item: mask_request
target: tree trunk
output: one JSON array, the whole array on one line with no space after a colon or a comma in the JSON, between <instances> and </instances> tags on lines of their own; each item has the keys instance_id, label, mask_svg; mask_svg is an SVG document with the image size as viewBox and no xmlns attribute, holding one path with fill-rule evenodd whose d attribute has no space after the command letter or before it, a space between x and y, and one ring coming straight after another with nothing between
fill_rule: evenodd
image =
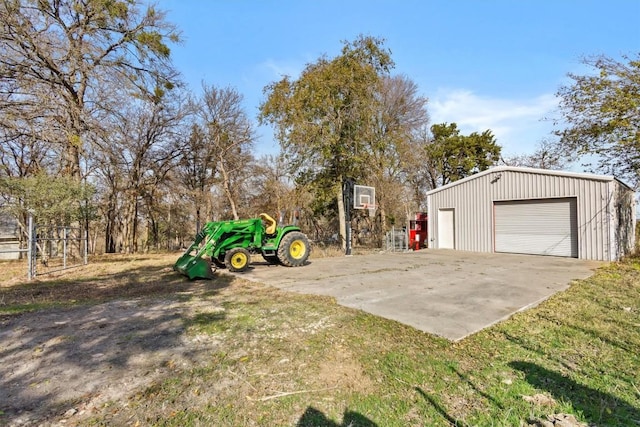
<instances>
[{"instance_id":1,"label":"tree trunk","mask_svg":"<svg viewBox=\"0 0 640 427\"><path fill-rule=\"evenodd\" d=\"M137 237L138 235L137 230L138 232L138 224L137 220L139 209L138 197L135 197L134 206L134 214L132 220L132 232L132 253L137 253L138 251Z\"/></svg>"},{"instance_id":2,"label":"tree trunk","mask_svg":"<svg viewBox=\"0 0 640 427\"><path fill-rule=\"evenodd\" d=\"M107 221L105 233L105 253L116 253L116 244L114 234L115 225L114 223L115 221L111 218L107 217Z\"/></svg>"},{"instance_id":3,"label":"tree trunk","mask_svg":"<svg viewBox=\"0 0 640 427\"><path fill-rule=\"evenodd\" d=\"M237 211L236 203L235 203L231 189L231 185L229 177L223 162L220 162L220 171L223 177L223 189L228 200L232 213L234 220L238 220L239 218Z\"/></svg>"},{"instance_id":4,"label":"tree trunk","mask_svg":"<svg viewBox=\"0 0 640 427\"><path fill-rule=\"evenodd\" d=\"M124 234L123 238L124 242L124 252L129 254L137 252L137 223L138 203L136 195L130 195L125 208L124 225Z\"/></svg>"},{"instance_id":5,"label":"tree trunk","mask_svg":"<svg viewBox=\"0 0 640 427\"><path fill-rule=\"evenodd\" d=\"M339 189L337 197L338 206L339 228L339 232L341 243L342 250L346 250L347 240L347 230L345 218L345 207L344 202L343 183L341 178L340 180Z\"/></svg>"},{"instance_id":6,"label":"tree trunk","mask_svg":"<svg viewBox=\"0 0 640 427\"><path fill-rule=\"evenodd\" d=\"M200 203L197 199L196 201L196 232L197 234L200 230L201 226L201 214Z\"/></svg>"},{"instance_id":7,"label":"tree trunk","mask_svg":"<svg viewBox=\"0 0 640 427\"><path fill-rule=\"evenodd\" d=\"M114 194L111 194L109 198L108 203L106 214L105 243L105 253L116 253L116 232L117 228L116 221L116 198Z\"/></svg>"}]
</instances>

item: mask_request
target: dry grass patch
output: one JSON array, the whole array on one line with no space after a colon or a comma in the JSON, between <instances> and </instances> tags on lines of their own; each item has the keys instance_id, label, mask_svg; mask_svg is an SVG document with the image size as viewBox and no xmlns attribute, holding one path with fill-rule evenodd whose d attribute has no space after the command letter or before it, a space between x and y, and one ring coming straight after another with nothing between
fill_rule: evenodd
<instances>
[{"instance_id":1,"label":"dry grass patch","mask_svg":"<svg viewBox=\"0 0 640 427\"><path fill-rule=\"evenodd\" d=\"M30 282L25 279L20 263L10 263L11 267L0 281L0 314L23 312L51 306L66 306L84 303L96 303L118 298L139 298L178 294L187 295L191 293L218 289L231 283L232 277L222 276L215 281L189 281L172 270L173 264L177 258L177 254L145 255L136 256L115 254L91 258L89 264L51 274L39 276Z\"/></svg>"}]
</instances>

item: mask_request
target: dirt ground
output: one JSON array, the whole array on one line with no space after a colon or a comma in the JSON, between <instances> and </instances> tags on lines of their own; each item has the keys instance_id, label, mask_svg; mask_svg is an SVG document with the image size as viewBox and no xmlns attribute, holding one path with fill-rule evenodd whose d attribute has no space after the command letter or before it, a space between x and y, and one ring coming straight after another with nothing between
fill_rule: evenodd
<instances>
[{"instance_id":1,"label":"dirt ground","mask_svg":"<svg viewBox=\"0 0 640 427\"><path fill-rule=\"evenodd\" d=\"M166 300L146 301L135 299L109 302L97 305L30 313L2 320L0 324L1 359L0 376L0 398L3 414L0 420L9 421L9 426L30 425L69 425L110 401L124 401L135 391L163 375L176 364L191 365L200 363L203 356L219 344L207 336L190 337L183 333L182 317L195 310L211 309L210 302L193 300L185 302Z\"/></svg>"},{"instance_id":2,"label":"dirt ground","mask_svg":"<svg viewBox=\"0 0 640 427\"><path fill-rule=\"evenodd\" d=\"M178 366L197 365L220 344L210 335L192 336L184 333L184 319L196 312L200 313L218 309L208 295L218 294L229 282L196 281L190 282L172 272L170 268L142 267L128 272L126 281L108 267L97 273L97 279L83 280L87 295L100 299L108 298L112 295L123 294L126 298L103 302L40 310L16 315L0 315L0 425L16 426L37 425L75 425L94 411L112 401L126 402L129 395ZM70 273L69 282L58 283L52 289L46 280L39 285L0 294L0 306L9 303L49 302L72 298L64 293L81 292L70 277L89 274L96 266L89 265L80 273ZM159 279L170 277L165 283L137 283L136 277L147 273L156 274ZM0 291L10 290L18 280L12 279L0 284ZM174 291L165 297L152 295L165 293L168 285ZM166 264L171 266L169 257ZM110 275L111 279L101 279Z\"/></svg>"}]
</instances>

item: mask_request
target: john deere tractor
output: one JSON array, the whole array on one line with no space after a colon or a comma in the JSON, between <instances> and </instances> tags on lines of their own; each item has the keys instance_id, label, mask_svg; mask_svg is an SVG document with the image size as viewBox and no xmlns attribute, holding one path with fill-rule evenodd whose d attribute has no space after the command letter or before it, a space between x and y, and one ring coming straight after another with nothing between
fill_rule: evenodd
<instances>
[{"instance_id":1,"label":"john deere tractor","mask_svg":"<svg viewBox=\"0 0 640 427\"><path fill-rule=\"evenodd\" d=\"M276 221L268 215L263 213L259 218L216 222L208 222L196 236L195 241L177 261L174 266L175 270L191 279L198 278L212 278L215 268L221 268L226 267L229 271L238 272L244 271L249 267L251 260L251 254L261 254L264 259L271 264L281 264L285 266L295 267L304 265L310 254L310 245L306 235L302 233L299 227L290 225L278 228Z\"/></svg>"}]
</instances>

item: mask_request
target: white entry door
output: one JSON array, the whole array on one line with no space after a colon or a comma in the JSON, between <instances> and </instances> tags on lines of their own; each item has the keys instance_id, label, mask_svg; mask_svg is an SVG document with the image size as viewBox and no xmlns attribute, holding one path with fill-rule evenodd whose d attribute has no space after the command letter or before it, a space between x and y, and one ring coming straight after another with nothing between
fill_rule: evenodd
<instances>
[{"instance_id":1,"label":"white entry door","mask_svg":"<svg viewBox=\"0 0 640 427\"><path fill-rule=\"evenodd\" d=\"M439 209L438 214L438 248L443 249L455 249L455 223L454 208L448 209Z\"/></svg>"}]
</instances>

